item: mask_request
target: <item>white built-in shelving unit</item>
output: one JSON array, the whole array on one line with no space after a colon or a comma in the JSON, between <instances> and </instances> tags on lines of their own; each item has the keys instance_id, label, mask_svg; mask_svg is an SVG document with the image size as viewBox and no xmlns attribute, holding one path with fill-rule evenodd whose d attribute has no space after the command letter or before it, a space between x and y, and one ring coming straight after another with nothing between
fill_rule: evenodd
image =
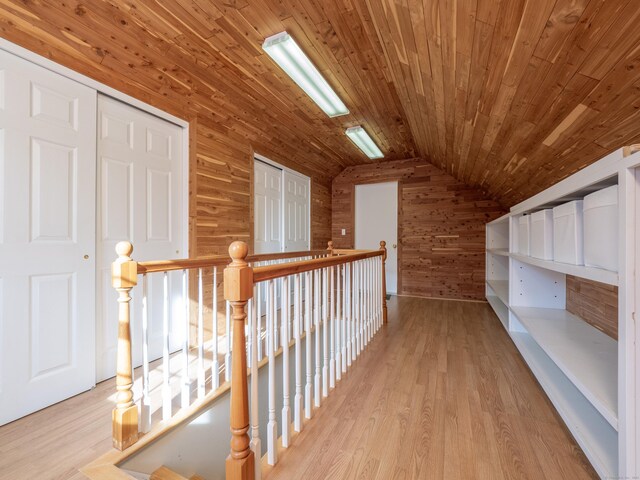
<instances>
[{"instance_id":1,"label":"white built-in shelving unit","mask_svg":"<svg viewBox=\"0 0 640 480\"><path fill-rule=\"evenodd\" d=\"M639 255L640 221L640 152L624 156L625 149L621 149L529 199L511 208L510 213L487 224L486 235L486 298L534 374L599 475L603 478L640 478L640 411L636 388L640 358L640 337L635 328L634 312L640 299L634 271L640 271ZM618 185L618 272L539 259L518 253L518 228L520 217L574 200L611 185ZM566 275L618 286L618 339L613 339L566 309Z\"/></svg>"}]
</instances>

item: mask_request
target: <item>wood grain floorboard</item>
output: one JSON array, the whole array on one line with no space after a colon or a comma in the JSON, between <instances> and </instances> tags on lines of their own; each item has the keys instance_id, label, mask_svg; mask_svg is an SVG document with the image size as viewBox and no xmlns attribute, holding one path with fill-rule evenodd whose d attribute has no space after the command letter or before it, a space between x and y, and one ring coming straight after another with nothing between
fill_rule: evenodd
<instances>
[{"instance_id":1,"label":"wood grain floorboard","mask_svg":"<svg viewBox=\"0 0 640 480\"><path fill-rule=\"evenodd\" d=\"M596 474L564 425L489 306L485 304L400 297L394 297L389 303L389 324L382 329L306 425L291 447L281 453L277 466L269 471L267 480L288 479L466 479L597 479Z\"/></svg>"}]
</instances>

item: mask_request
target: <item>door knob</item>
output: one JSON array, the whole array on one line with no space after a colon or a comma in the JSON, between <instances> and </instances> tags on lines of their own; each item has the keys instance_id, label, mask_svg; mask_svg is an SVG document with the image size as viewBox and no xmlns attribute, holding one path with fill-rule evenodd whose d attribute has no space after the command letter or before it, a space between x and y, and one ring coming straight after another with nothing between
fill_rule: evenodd
<instances>
[{"instance_id":1,"label":"door knob","mask_svg":"<svg viewBox=\"0 0 640 480\"><path fill-rule=\"evenodd\" d=\"M397 244L393 244L392 246L395 250L397 248Z\"/></svg>"}]
</instances>

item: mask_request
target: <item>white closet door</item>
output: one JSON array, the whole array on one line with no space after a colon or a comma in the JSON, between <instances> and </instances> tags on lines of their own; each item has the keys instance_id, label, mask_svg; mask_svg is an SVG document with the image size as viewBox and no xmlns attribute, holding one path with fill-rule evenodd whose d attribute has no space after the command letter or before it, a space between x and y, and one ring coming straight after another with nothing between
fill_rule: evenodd
<instances>
[{"instance_id":1,"label":"white closet door","mask_svg":"<svg viewBox=\"0 0 640 480\"><path fill-rule=\"evenodd\" d=\"M256 254L282 252L282 170L255 159L254 176L254 250Z\"/></svg>"},{"instance_id":2,"label":"white closet door","mask_svg":"<svg viewBox=\"0 0 640 480\"><path fill-rule=\"evenodd\" d=\"M309 218L310 214L309 189L310 178L289 171L285 171L283 176L285 185L284 194L284 251L305 251L310 249L309 234Z\"/></svg>"},{"instance_id":3,"label":"white closet door","mask_svg":"<svg viewBox=\"0 0 640 480\"><path fill-rule=\"evenodd\" d=\"M182 166L182 128L176 125L106 96L98 95L98 195L99 201L98 224L98 273L97 346L98 352L97 379L102 380L115 375L117 334L117 295L111 286L110 267L116 257L115 246L119 241L128 240L134 245L133 257L136 261L182 258L187 257L187 252L182 250L184 224L182 203L183 195ZM148 295L149 301L149 358L159 358L162 353L162 303L163 295L162 274L149 275ZM174 313L171 328L171 341L174 350L180 344L184 315L181 291L181 271L170 274L171 308ZM142 328L141 323L141 288L137 286L132 295L132 327L133 361L137 366L141 363Z\"/></svg>"},{"instance_id":4,"label":"white closet door","mask_svg":"<svg viewBox=\"0 0 640 480\"><path fill-rule=\"evenodd\" d=\"M95 185L96 163L96 94L94 90L0 50L0 425L91 388L95 380Z\"/></svg>"}]
</instances>

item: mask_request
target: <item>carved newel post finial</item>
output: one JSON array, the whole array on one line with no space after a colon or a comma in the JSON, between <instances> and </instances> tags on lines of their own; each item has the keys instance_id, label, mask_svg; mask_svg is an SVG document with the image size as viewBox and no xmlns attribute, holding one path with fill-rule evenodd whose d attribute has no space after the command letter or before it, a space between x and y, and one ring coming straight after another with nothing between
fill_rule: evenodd
<instances>
[{"instance_id":1,"label":"carved newel post finial","mask_svg":"<svg viewBox=\"0 0 640 480\"><path fill-rule=\"evenodd\" d=\"M247 263L248 246L245 242L236 241L229 246L229 254L232 261L224 271L224 287L225 299L230 302L232 310L233 334L232 362L231 371L231 397L230 428L232 436L230 443L230 453L226 461L226 480L253 480L255 476L255 466L254 452L250 449L249 426L249 404L247 380L247 362L245 344L245 336L246 306L253 293L253 270Z\"/></svg>"},{"instance_id":2,"label":"carved newel post finial","mask_svg":"<svg viewBox=\"0 0 640 480\"><path fill-rule=\"evenodd\" d=\"M382 240L380 243L380 248L383 252L382 263L382 291L383 319L383 323L387 324L387 310L386 287L386 271L385 264L387 257L386 241Z\"/></svg>"},{"instance_id":3,"label":"carved newel post finial","mask_svg":"<svg viewBox=\"0 0 640 480\"><path fill-rule=\"evenodd\" d=\"M331 240L329 240L328 243L327 251L329 251L331 256L333 256L333 241Z\"/></svg>"},{"instance_id":4,"label":"carved newel post finial","mask_svg":"<svg viewBox=\"0 0 640 480\"><path fill-rule=\"evenodd\" d=\"M123 241L116 245L117 260L112 264L112 285L118 293L118 333L117 346L116 405L112 414L112 435L114 447L123 451L138 440L138 410L133 401L133 376L131 342L130 313L130 291L137 283L137 263L130 258L134 248L130 242Z\"/></svg>"}]
</instances>

